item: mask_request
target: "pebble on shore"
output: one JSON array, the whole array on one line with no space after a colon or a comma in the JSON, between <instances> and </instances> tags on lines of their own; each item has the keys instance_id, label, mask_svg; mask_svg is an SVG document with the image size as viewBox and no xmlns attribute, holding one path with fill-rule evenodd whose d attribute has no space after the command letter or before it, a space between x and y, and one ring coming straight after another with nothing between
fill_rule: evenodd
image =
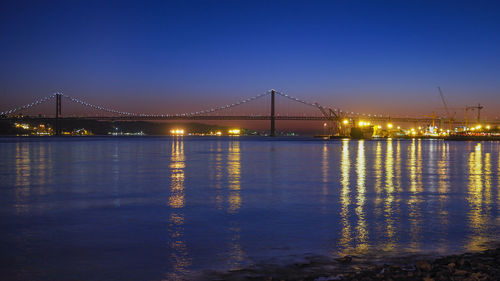
<instances>
[{"instance_id":1,"label":"pebble on shore","mask_svg":"<svg viewBox=\"0 0 500 281\"><path fill-rule=\"evenodd\" d=\"M500 248L475 253L467 253L459 255L452 255L432 260L420 260L407 264L386 264L382 265L360 264L361 265L351 264L353 257L347 256L333 261L325 258L316 257L310 259L306 262L285 266L261 265L256 267L236 270L224 273L216 272L209 273L204 276L203 280L305 280L318 281L351 280L367 281L372 280L422 280L427 281L450 280L476 281L491 280L500 280Z\"/></svg>"}]
</instances>

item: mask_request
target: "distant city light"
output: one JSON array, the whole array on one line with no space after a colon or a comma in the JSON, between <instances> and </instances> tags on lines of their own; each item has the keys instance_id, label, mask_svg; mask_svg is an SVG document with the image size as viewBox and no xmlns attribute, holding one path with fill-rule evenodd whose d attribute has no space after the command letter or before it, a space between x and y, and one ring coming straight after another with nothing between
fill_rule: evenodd
<instances>
[{"instance_id":1,"label":"distant city light","mask_svg":"<svg viewBox=\"0 0 500 281\"><path fill-rule=\"evenodd\" d=\"M171 135L179 136L180 135L184 135L184 129L173 129L171 130L170 131Z\"/></svg>"},{"instance_id":2,"label":"distant city light","mask_svg":"<svg viewBox=\"0 0 500 281\"><path fill-rule=\"evenodd\" d=\"M228 131L229 135L239 135L241 132L241 130L239 129L232 129Z\"/></svg>"}]
</instances>

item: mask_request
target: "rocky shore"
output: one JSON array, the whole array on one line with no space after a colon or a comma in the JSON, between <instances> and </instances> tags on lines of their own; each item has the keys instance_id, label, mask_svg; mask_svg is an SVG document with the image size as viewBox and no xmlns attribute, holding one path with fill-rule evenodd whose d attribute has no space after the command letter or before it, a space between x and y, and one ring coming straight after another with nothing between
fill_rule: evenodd
<instances>
[{"instance_id":1,"label":"rocky shore","mask_svg":"<svg viewBox=\"0 0 500 281\"><path fill-rule=\"evenodd\" d=\"M423 280L427 281L440 280L500 280L500 248L497 248L481 252L447 256L435 259L430 259L410 257L394 259L384 264L370 262L356 257L346 256L335 260L319 257L310 257L301 262L286 266L280 266L268 264L257 265L249 268L235 270L223 273L219 272L210 272L202 277L206 280L308 280L321 281L344 280L395 280Z\"/></svg>"}]
</instances>

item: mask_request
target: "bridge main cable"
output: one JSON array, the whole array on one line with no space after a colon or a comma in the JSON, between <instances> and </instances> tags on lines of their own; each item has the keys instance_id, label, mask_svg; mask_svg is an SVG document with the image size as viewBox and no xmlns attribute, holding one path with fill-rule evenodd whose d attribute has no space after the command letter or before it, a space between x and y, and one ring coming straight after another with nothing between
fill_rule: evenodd
<instances>
[{"instance_id":1,"label":"bridge main cable","mask_svg":"<svg viewBox=\"0 0 500 281\"><path fill-rule=\"evenodd\" d=\"M6 111L0 112L0 115L5 115L12 114L18 111L24 110L43 103L52 99L56 97L57 93L55 93L50 95L39 99L31 103L15 108Z\"/></svg>"},{"instance_id":2,"label":"bridge main cable","mask_svg":"<svg viewBox=\"0 0 500 281\"><path fill-rule=\"evenodd\" d=\"M129 116L152 117L160 117L181 116L185 117L190 116L195 116L227 109L241 105L257 99L261 98L270 94L270 91L265 93L261 94L245 99L239 101L235 103L230 104L214 108L199 111L195 112L189 112L177 114L157 114L137 113L122 111L117 110L97 105L92 104L76 98L64 94L60 94L64 97L74 102L94 109L116 114Z\"/></svg>"}]
</instances>

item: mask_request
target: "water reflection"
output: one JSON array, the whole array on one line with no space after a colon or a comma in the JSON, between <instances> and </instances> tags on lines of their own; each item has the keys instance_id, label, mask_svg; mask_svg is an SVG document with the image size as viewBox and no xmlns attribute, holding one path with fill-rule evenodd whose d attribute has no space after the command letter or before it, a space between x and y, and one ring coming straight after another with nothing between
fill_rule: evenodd
<instances>
[{"instance_id":1,"label":"water reflection","mask_svg":"<svg viewBox=\"0 0 500 281\"><path fill-rule=\"evenodd\" d=\"M449 185L448 186L449 178L449 174L448 176L449 171L448 148L448 143L444 143L441 145L441 149L440 158L438 162L437 173L439 178L438 179L438 187L439 199L442 205L446 202L448 195L447 196ZM444 205L440 206L444 208Z\"/></svg>"},{"instance_id":2,"label":"water reflection","mask_svg":"<svg viewBox=\"0 0 500 281\"><path fill-rule=\"evenodd\" d=\"M321 169L322 179L321 202L321 210L323 214L326 214L329 204L327 203L329 191L329 169L330 171L329 162L329 151L328 144L329 143L325 142L323 144L321 156Z\"/></svg>"},{"instance_id":3,"label":"water reflection","mask_svg":"<svg viewBox=\"0 0 500 281\"><path fill-rule=\"evenodd\" d=\"M339 243L341 247L341 253L346 253L352 251L352 242L351 225L349 217L350 197L350 169L349 146L349 142L351 141L345 138L342 142L342 152L340 166L341 164L341 191L340 198L341 210L340 217L342 226L341 233L341 237Z\"/></svg>"},{"instance_id":4,"label":"water reflection","mask_svg":"<svg viewBox=\"0 0 500 281\"><path fill-rule=\"evenodd\" d=\"M386 144L385 173L385 184L384 188L385 192L384 212L386 228L385 231L386 238L386 242L384 250L389 251L393 250L395 246L395 242L396 224L394 209L395 209L394 194L394 164L393 143L393 139L388 139Z\"/></svg>"},{"instance_id":5,"label":"water reflection","mask_svg":"<svg viewBox=\"0 0 500 281\"><path fill-rule=\"evenodd\" d=\"M368 246L367 239L368 241L368 233L367 224L365 216L365 206L366 196L365 198L366 188L365 184L366 178L366 168L365 155L364 140L360 140L358 143L358 147L356 164L357 184L357 196L356 198L357 202L356 213L358 220L358 224L356 228L357 232L357 251L362 252L367 250Z\"/></svg>"},{"instance_id":6,"label":"water reflection","mask_svg":"<svg viewBox=\"0 0 500 281\"><path fill-rule=\"evenodd\" d=\"M467 249L472 251L482 249L487 241L487 233L489 218L491 210L490 206L491 202L491 172L490 153L485 153L483 158L482 143L477 143L474 149L474 151L469 153L468 161L469 171L468 189L467 200L469 205L468 220L471 233L467 247Z\"/></svg>"},{"instance_id":7,"label":"water reflection","mask_svg":"<svg viewBox=\"0 0 500 281\"><path fill-rule=\"evenodd\" d=\"M236 213L241 206L241 198L240 194L241 184L240 180L241 178L240 148L240 141L232 141L229 143L228 156L227 167L228 173L229 197L228 204L229 202L229 213Z\"/></svg>"},{"instance_id":8,"label":"water reflection","mask_svg":"<svg viewBox=\"0 0 500 281\"><path fill-rule=\"evenodd\" d=\"M375 220L378 221L382 220L381 217L383 212L382 203L383 199L382 198L382 182L383 178L382 153L382 143L378 141L376 145L375 156L375 162L373 166L375 178L374 185L375 195L374 204L374 208ZM382 224L377 223L375 226L377 234L383 233L382 232ZM377 236L376 239L381 239L380 235Z\"/></svg>"},{"instance_id":9,"label":"water reflection","mask_svg":"<svg viewBox=\"0 0 500 281\"><path fill-rule=\"evenodd\" d=\"M409 152L409 164L408 166L410 178L410 195L408 201L410 232L410 237L409 250L415 252L420 249L420 243L422 239L421 234L421 228L422 212L421 208L422 198L421 194L422 190L421 175L422 177L421 140L412 139Z\"/></svg>"},{"instance_id":10,"label":"water reflection","mask_svg":"<svg viewBox=\"0 0 500 281\"><path fill-rule=\"evenodd\" d=\"M396 150L395 169L396 189L399 195L401 191L402 193L402 172L401 168L402 164L401 153L401 142L398 138L396 145ZM398 205L400 200L399 196L397 198Z\"/></svg>"},{"instance_id":11,"label":"water reflection","mask_svg":"<svg viewBox=\"0 0 500 281\"><path fill-rule=\"evenodd\" d=\"M181 279L196 270L237 268L250 263L285 256L300 256L306 253L319 254L383 254L385 250L396 254L433 252L448 253L484 249L483 243L497 237L499 232L500 176L500 147L497 143L453 142L422 140L348 140L324 142L306 142L236 138L200 139L189 138L161 139L121 139L114 141L54 141L52 146L42 141L19 141L0 145L4 161L0 165L0 211L5 215L2 239L11 253L1 253L4 259L19 255L14 271L39 270L45 262L40 251L51 250L72 251L72 245L59 244L60 237L53 234L71 232L78 247L92 249L97 253L85 262L94 267L121 268L131 264L139 264L150 272L170 272L162 277L169 280ZM109 198L115 199L116 208L96 208L95 202L105 200L109 206ZM118 246L127 258L109 260ZM68 262L76 273L78 262ZM116 232L121 238L109 242ZM94 234L92 241L81 239ZM165 260L158 263L158 258L166 255ZM140 200L153 197L158 200Z\"/></svg>"},{"instance_id":12,"label":"water reflection","mask_svg":"<svg viewBox=\"0 0 500 281\"><path fill-rule=\"evenodd\" d=\"M223 162L223 155L222 145L220 141L211 144L210 150L214 153L210 153L210 163L208 166L209 171L210 186L215 188L214 192L210 194L211 201L215 201L215 208L218 210L223 210L224 201L223 190L223 177L224 171L225 166Z\"/></svg>"},{"instance_id":13,"label":"water reflection","mask_svg":"<svg viewBox=\"0 0 500 281\"><path fill-rule=\"evenodd\" d=\"M186 273L191 264L191 260L189 256L187 246L184 240L184 215L183 208L185 205L185 194L184 190L185 170L184 142L182 137L179 137L172 140L171 147L170 169L171 173L171 190L168 205L172 210L169 217L168 234L169 232L169 244L171 252L170 259L172 266L172 271L170 272L169 279L176 280L181 279Z\"/></svg>"},{"instance_id":14,"label":"water reflection","mask_svg":"<svg viewBox=\"0 0 500 281\"><path fill-rule=\"evenodd\" d=\"M240 142L238 138L229 142L227 167L228 177L229 198L228 199L228 213L236 215L241 207L242 203L240 192L241 190L241 159ZM232 218L229 223L229 232L232 234L229 242L229 249L228 266L231 268L238 268L245 259L245 253L240 243L241 227L239 221L235 220Z\"/></svg>"},{"instance_id":15,"label":"water reflection","mask_svg":"<svg viewBox=\"0 0 500 281\"><path fill-rule=\"evenodd\" d=\"M446 234L441 237L441 250L446 250L447 246L447 239L448 219L449 212L448 211L447 205L449 189L449 180L450 182L449 173L449 156L448 152L449 146L447 142L443 142L440 148L440 156L437 165L438 183L439 205L439 212L438 210L440 232Z\"/></svg>"},{"instance_id":16,"label":"water reflection","mask_svg":"<svg viewBox=\"0 0 500 281\"><path fill-rule=\"evenodd\" d=\"M323 184L322 191L322 203L325 204L326 196L327 194L328 196L328 176L329 170L328 149L328 145L326 142L323 144L322 153L322 166L321 164L322 170L322 180Z\"/></svg>"},{"instance_id":17,"label":"water reflection","mask_svg":"<svg viewBox=\"0 0 500 281\"><path fill-rule=\"evenodd\" d=\"M31 191L31 182L30 182L32 171L32 166L29 146L24 143L17 143L16 148L16 153L15 162L16 172L15 195L16 198L14 206L17 213L25 213L29 211L29 205L27 202L29 198Z\"/></svg>"},{"instance_id":18,"label":"water reflection","mask_svg":"<svg viewBox=\"0 0 500 281\"><path fill-rule=\"evenodd\" d=\"M217 209L222 210L224 202L224 199L222 193L222 187L223 169L222 150L222 146L221 142L217 142L216 156L215 163L216 174L215 176L216 198L216 205Z\"/></svg>"},{"instance_id":19,"label":"water reflection","mask_svg":"<svg viewBox=\"0 0 500 281\"><path fill-rule=\"evenodd\" d=\"M114 148L114 152L112 156L112 164L113 186L113 194L116 198L113 200L113 204L117 207L121 207L121 198L119 197L120 179L120 156L119 149L117 143L115 143Z\"/></svg>"},{"instance_id":20,"label":"water reflection","mask_svg":"<svg viewBox=\"0 0 500 281\"><path fill-rule=\"evenodd\" d=\"M184 154L184 150L182 138L177 138L172 141L171 158L170 168L171 170L171 194L169 198L169 206L172 208L180 208L184 207L184 181L185 177L184 173L185 163Z\"/></svg>"}]
</instances>

